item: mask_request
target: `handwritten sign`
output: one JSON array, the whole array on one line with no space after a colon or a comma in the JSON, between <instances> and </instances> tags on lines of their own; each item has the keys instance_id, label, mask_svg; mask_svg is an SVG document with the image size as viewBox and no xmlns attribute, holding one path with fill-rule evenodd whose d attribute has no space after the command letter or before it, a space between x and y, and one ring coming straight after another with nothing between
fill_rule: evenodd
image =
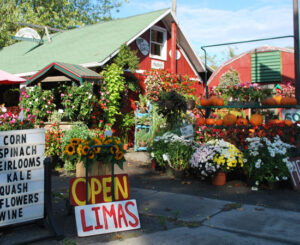
<instances>
[{"instance_id":1,"label":"handwritten sign","mask_svg":"<svg viewBox=\"0 0 300 245\"><path fill-rule=\"evenodd\" d=\"M121 231L136 229L140 228L140 224L136 201L135 199L130 200L114 202L99 204L80 206L75 206L75 214L77 230L78 236L81 237Z\"/></svg>"},{"instance_id":2,"label":"handwritten sign","mask_svg":"<svg viewBox=\"0 0 300 245\"><path fill-rule=\"evenodd\" d=\"M291 177L294 187L295 190L300 190L300 157L298 157L296 158L290 159L291 165L289 168L289 169L291 176Z\"/></svg>"},{"instance_id":3,"label":"handwritten sign","mask_svg":"<svg viewBox=\"0 0 300 245\"><path fill-rule=\"evenodd\" d=\"M104 176L97 176L89 177L88 181L89 197L89 203L93 204L107 202L112 202L112 190L111 186L112 182L112 175L106 175ZM70 181L70 203L75 206L80 205L86 205L86 194L85 190L86 184L86 178L72 178ZM118 174L114 176L114 197L116 201L126 200L130 198L129 189L129 183L127 174Z\"/></svg>"},{"instance_id":4,"label":"handwritten sign","mask_svg":"<svg viewBox=\"0 0 300 245\"><path fill-rule=\"evenodd\" d=\"M31 129L29 130L24 130L6 131L0 132L0 227L12 224L43 218L44 214L44 163L43 165L45 146L45 129Z\"/></svg>"},{"instance_id":5,"label":"handwritten sign","mask_svg":"<svg viewBox=\"0 0 300 245\"><path fill-rule=\"evenodd\" d=\"M164 62L155 60L151 60L151 68L154 69L164 69Z\"/></svg>"},{"instance_id":6,"label":"handwritten sign","mask_svg":"<svg viewBox=\"0 0 300 245\"><path fill-rule=\"evenodd\" d=\"M187 125L185 126L180 128L181 133L184 138L190 138L194 136L193 126L190 124L191 125Z\"/></svg>"}]
</instances>

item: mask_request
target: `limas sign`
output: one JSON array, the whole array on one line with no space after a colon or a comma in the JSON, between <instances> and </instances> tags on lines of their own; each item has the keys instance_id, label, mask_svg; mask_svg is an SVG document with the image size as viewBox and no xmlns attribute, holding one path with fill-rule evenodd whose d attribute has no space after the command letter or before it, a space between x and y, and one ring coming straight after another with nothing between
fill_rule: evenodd
<instances>
[{"instance_id":1,"label":"limas sign","mask_svg":"<svg viewBox=\"0 0 300 245\"><path fill-rule=\"evenodd\" d=\"M107 175L105 176L88 177L89 203L92 204L107 202L112 202L112 175ZM86 186L86 178L72 178L70 181L70 200L71 204L75 206L80 205L86 205L86 194L85 190ZM114 176L114 197L116 201L125 200L130 199L129 189L128 174L118 174Z\"/></svg>"},{"instance_id":2,"label":"limas sign","mask_svg":"<svg viewBox=\"0 0 300 245\"><path fill-rule=\"evenodd\" d=\"M80 206L76 206L75 209L76 223L78 235L80 237L88 236L120 231L136 229L140 228L140 224L136 202L134 199L130 200L122 201L99 204Z\"/></svg>"},{"instance_id":3,"label":"limas sign","mask_svg":"<svg viewBox=\"0 0 300 245\"><path fill-rule=\"evenodd\" d=\"M7 131L0 132L0 227L3 226L39 219L44 217L44 167L45 133L44 129L25 130Z\"/></svg>"}]
</instances>

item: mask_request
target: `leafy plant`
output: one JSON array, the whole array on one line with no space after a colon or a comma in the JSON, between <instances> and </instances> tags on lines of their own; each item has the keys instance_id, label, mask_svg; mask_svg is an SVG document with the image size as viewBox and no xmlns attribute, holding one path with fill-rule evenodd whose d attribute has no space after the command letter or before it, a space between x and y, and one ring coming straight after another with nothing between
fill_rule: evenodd
<instances>
[{"instance_id":1,"label":"leafy plant","mask_svg":"<svg viewBox=\"0 0 300 245\"><path fill-rule=\"evenodd\" d=\"M63 132L59 128L58 124L56 123L55 123L46 131L45 140L45 156L61 156L62 152L62 148L61 148Z\"/></svg>"},{"instance_id":2,"label":"leafy plant","mask_svg":"<svg viewBox=\"0 0 300 245\"><path fill-rule=\"evenodd\" d=\"M138 142L143 141L148 142L150 137L149 131L145 130L146 129L142 129L138 131L136 135L136 138Z\"/></svg>"},{"instance_id":3,"label":"leafy plant","mask_svg":"<svg viewBox=\"0 0 300 245\"><path fill-rule=\"evenodd\" d=\"M2 109L1 107L0 116L0 131L16 130L21 129L33 129L34 127L35 116L29 115L26 117L25 117L23 121L20 120L18 114L13 114L10 112L6 112L2 114L3 107ZM3 110L6 111L6 108Z\"/></svg>"},{"instance_id":4,"label":"leafy plant","mask_svg":"<svg viewBox=\"0 0 300 245\"><path fill-rule=\"evenodd\" d=\"M132 112L126 113L122 119L122 121L120 125L121 133L121 134L123 138L124 143L128 143L128 135L129 131L131 131L133 126L135 125L135 118L133 110Z\"/></svg>"},{"instance_id":5,"label":"leafy plant","mask_svg":"<svg viewBox=\"0 0 300 245\"><path fill-rule=\"evenodd\" d=\"M50 115L52 114L56 107L55 103L54 102L53 90L42 90L42 88L38 86L33 86L35 87L30 87L25 90L27 91L22 91L21 93L20 102L20 106L22 110L23 108L24 116L27 117L32 115L36 115L35 123L42 123L47 120Z\"/></svg>"},{"instance_id":6,"label":"leafy plant","mask_svg":"<svg viewBox=\"0 0 300 245\"><path fill-rule=\"evenodd\" d=\"M121 46L118 54L114 61L115 64L124 70L127 70L127 68L130 72L135 73L135 72L138 67L139 63L139 59L137 55L137 51L136 50L132 51L129 46L128 46L125 44L121 45Z\"/></svg>"},{"instance_id":7,"label":"leafy plant","mask_svg":"<svg viewBox=\"0 0 300 245\"><path fill-rule=\"evenodd\" d=\"M105 82L106 80L106 87L107 91L106 92L108 96L109 104L104 112L106 116L107 121L113 125L116 121L116 116L121 114L120 113L120 104L121 94L124 90L124 86L125 80L123 76L122 77L123 72L122 68L117 65L113 63L111 65L106 67L101 73L104 77Z\"/></svg>"},{"instance_id":8,"label":"leafy plant","mask_svg":"<svg viewBox=\"0 0 300 245\"><path fill-rule=\"evenodd\" d=\"M181 117L182 113L185 113L187 109L187 105L184 97L176 92L175 91L171 91L166 93L161 93L159 96L159 100L157 101L158 109L158 113L163 115L166 119L167 124L171 127L178 123Z\"/></svg>"},{"instance_id":9,"label":"leafy plant","mask_svg":"<svg viewBox=\"0 0 300 245\"><path fill-rule=\"evenodd\" d=\"M65 92L61 94L62 105L64 106L64 116L68 118L71 121L77 121L88 122L93 117L91 116L93 109L93 105L97 102L97 98L96 97L93 93L93 85L90 83L85 83L79 86L74 85L72 86L67 86Z\"/></svg>"},{"instance_id":10,"label":"leafy plant","mask_svg":"<svg viewBox=\"0 0 300 245\"><path fill-rule=\"evenodd\" d=\"M245 162L245 168L249 178L251 182L258 184L264 181L271 183L277 182L283 180L287 180L290 175L288 170L288 166L290 166L289 157L291 154L291 150L295 148L293 145L287 144L282 141L278 135L271 140L265 137L260 138L260 137L247 138L246 141L248 144L248 149L244 152Z\"/></svg>"}]
</instances>

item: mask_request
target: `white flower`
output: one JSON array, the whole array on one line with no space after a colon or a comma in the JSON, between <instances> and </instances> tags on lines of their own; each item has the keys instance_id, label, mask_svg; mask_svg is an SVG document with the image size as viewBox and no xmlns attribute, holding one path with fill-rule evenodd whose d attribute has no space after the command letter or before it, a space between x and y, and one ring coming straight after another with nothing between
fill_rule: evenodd
<instances>
[{"instance_id":1,"label":"white flower","mask_svg":"<svg viewBox=\"0 0 300 245\"><path fill-rule=\"evenodd\" d=\"M162 156L164 161L170 162L168 161L170 161L169 157L167 153L164 153Z\"/></svg>"},{"instance_id":2,"label":"white flower","mask_svg":"<svg viewBox=\"0 0 300 245\"><path fill-rule=\"evenodd\" d=\"M285 176L282 177L283 180L287 180L288 178Z\"/></svg>"},{"instance_id":3,"label":"white flower","mask_svg":"<svg viewBox=\"0 0 300 245\"><path fill-rule=\"evenodd\" d=\"M279 179L277 175L275 179L277 180L275 181L279 181Z\"/></svg>"},{"instance_id":4,"label":"white flower","mask_svg":"<svg viewBox=\"0 0 300 245\"><path fill-rule=\"evenodd\" d=\"M35 101L38 102L38 98L36 98Z\"/></svg>"},{"instance_id":5,"label":"white flower","mask_svg":"<svg viewBox=\"0 0 300 245\"><path fill-rule=\"evenodd\" d=\"M59 109L58 111L59 113L63 113L65 111L63 109Z\"/></svg>"},{"instance_id":6,"label":"white flower","mask_svg":"<svg viewBox=\"0 0 300 245\"><path fill-rule=\"evenodd\" d=\"M259 181L256 181L255 184L257 187L259 185Z\"/></svg>"},{"instance_id":7,"label":"white flower","mask_svg":"<svg viewBox=\"0 0 300 245\"><path fill-rule=\"evenodd\" d=\"M155 153L151 152L151 157L154 158L154 154Z\"/></svg>"}]
</instances>

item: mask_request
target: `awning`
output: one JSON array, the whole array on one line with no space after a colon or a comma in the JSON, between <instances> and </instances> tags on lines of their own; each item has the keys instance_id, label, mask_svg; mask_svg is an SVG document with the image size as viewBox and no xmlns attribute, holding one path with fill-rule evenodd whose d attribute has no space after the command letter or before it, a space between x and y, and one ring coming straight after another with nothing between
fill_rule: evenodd
<instances>
[{"instance_id":1,"label":"awning","mask_svg":"<svg viewBox=\"0 0 300 245\"><path fill-rule=\"evenodd\" d=\"M4 85L17 84L25 83L26 81L26 80L15 75L9 73L2 70L0 70L0 85Z\"/></svg>"},{"instance_id":2,"label":"awning","mask_svg":"<svg viewBox=\"0 0 300 245\"><path fill-rule=\"evenodd\" d=\"M77 81L81 84L85 82L99 82L104 78L97 73L91 70L80 65L71 64L60 62L53 62L32 76L28 79L26 85L32 85L37 83L43 80L47 77L52 76L56 76L63 75L73 80Z\"/></svg>"}]
</instances>

